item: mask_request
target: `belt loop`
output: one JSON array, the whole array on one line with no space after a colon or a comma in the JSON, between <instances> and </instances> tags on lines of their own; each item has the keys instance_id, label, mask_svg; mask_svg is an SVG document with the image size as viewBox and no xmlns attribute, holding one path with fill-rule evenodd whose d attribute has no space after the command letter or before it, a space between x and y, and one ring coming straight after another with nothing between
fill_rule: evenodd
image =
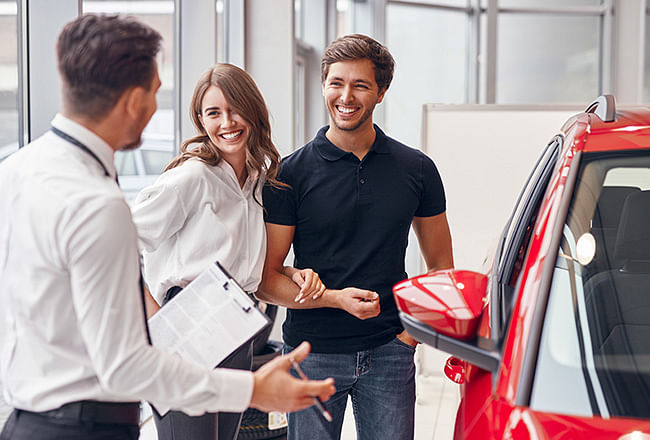
<instances>
[{"instance_id":1,"label":"belt loop","mask_svg":"<svg viewBox=\"0 0 650 440\"><path fill-rule=\"evenodd\" d=\"M79 410L78 419L81 422L86 423L90 425L93 425L95 421L97 405L93 402L83 401L78 405Z\"/></svg>"}]
</instances>

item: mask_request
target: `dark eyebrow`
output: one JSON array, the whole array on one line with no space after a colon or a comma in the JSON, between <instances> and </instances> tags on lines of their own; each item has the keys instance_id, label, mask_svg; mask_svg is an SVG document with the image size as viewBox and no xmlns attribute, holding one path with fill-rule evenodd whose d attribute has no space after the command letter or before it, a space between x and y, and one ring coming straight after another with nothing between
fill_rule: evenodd
<instances>
[{"instance_id":1,"label":"dark eyebrow","mask_svg":"<svg viewBox=\"0 0 650 440\"><path fill-rule=\"evenodd\" d=\"M204 109L203 110L204 113L211 110L219 110L221 109L217 106L210 106L212 107L208 107Z\"/></svg>"},{"instance_id":2,"label":"dark eyebrow","mask_svg":"<svg viewBox=\"0 0 650 440\"><path fill-rule=\"evenodd\" d=\"M357 79L352 81L355 84L362 84L370 86L372 83L363 79ZM345 80L341 77L333 77L328 79L328 82L335 81L343 81Z\"/></svg>"}]
</instances>

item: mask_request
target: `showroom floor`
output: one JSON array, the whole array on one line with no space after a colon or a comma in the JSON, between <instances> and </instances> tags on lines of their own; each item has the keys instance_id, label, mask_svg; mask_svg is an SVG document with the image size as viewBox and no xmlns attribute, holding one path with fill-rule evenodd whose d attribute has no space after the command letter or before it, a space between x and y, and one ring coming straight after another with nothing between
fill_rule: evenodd
<instances>
[{"instance_id":1,"label":"showroom floor","mask_svg":"<svg viewBox=\"0 0 650 440\"><path fill-rule=\"evenodd\" d=\"M417 350L416 357L416 362L418 370L417 383L416 430L415 440L447 440L452 438L455 415L459 400L458 393L458 387L443 375L443 369L444 361L449 357L445 353L420 345ZM356 440L356 435L352 413L348 404L342 435L342 440ZM141 433L141 440L156 440L156 435L154 423L150 420L143 425Z\"/></svg>"}]
</instances>

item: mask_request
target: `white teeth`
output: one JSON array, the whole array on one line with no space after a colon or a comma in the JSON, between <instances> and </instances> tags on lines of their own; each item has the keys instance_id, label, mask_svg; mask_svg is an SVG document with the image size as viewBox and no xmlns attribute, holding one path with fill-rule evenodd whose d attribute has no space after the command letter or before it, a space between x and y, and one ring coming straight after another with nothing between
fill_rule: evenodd
<instances>
[{"instance_id":1,"label":"white teeth","mask_svg":"<svg viewBox=\"0 0 650 440\"><path fill-rule=\"evenodd\" d=\"M222 134L221 136L225 139L228 140L232 139L240 135L241 133L241 131L237 131L235 132Z\"/></svg>"},{"instance_id":2,"label":"white teeth","mask_svg":"<svg viewBox=\"0 0 650 440\"><path fill-rule=\"evenodd\" d=\"M353 112L356 111L356 108L352 108L338 107L338 110L343 113L348 113L348 114Z\"/></svg>"}]
</instances>

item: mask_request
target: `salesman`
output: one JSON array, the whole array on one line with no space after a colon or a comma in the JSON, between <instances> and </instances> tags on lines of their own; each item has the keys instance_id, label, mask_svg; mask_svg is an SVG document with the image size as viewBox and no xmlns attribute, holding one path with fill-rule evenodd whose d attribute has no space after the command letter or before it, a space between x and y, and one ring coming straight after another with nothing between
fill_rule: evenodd
<instances>
[{"instance_id":1,"label":"salesman","mask_svg":"<svg viewBox=\"0 0 650 440\"><path fill-rule=\"evenodd\" d=\"M143 400L195 414L222 411L240 412L249 406L265 410L294 411L312 405L314 395L326 400L334 392L333 380L301 382L289 375L290 359L285 356L267 364L255 373L202 367L158 350L148 343L135 227L129 209L116 182L114 152L138 147L142 132L157 107L155 96L160 84L155 58L160 48L161 35L135 19L100 15L84 15L65 26L57 42L58 65L62 81L63 109L53 120L51 130L0 164L0 299L7 321L1 364L5 400L15 408L0 435L0 439L138 439L139 401ZM309 345L304 344L291 354L299 362L308 355Z\"/></svg>"}]
</instances>

